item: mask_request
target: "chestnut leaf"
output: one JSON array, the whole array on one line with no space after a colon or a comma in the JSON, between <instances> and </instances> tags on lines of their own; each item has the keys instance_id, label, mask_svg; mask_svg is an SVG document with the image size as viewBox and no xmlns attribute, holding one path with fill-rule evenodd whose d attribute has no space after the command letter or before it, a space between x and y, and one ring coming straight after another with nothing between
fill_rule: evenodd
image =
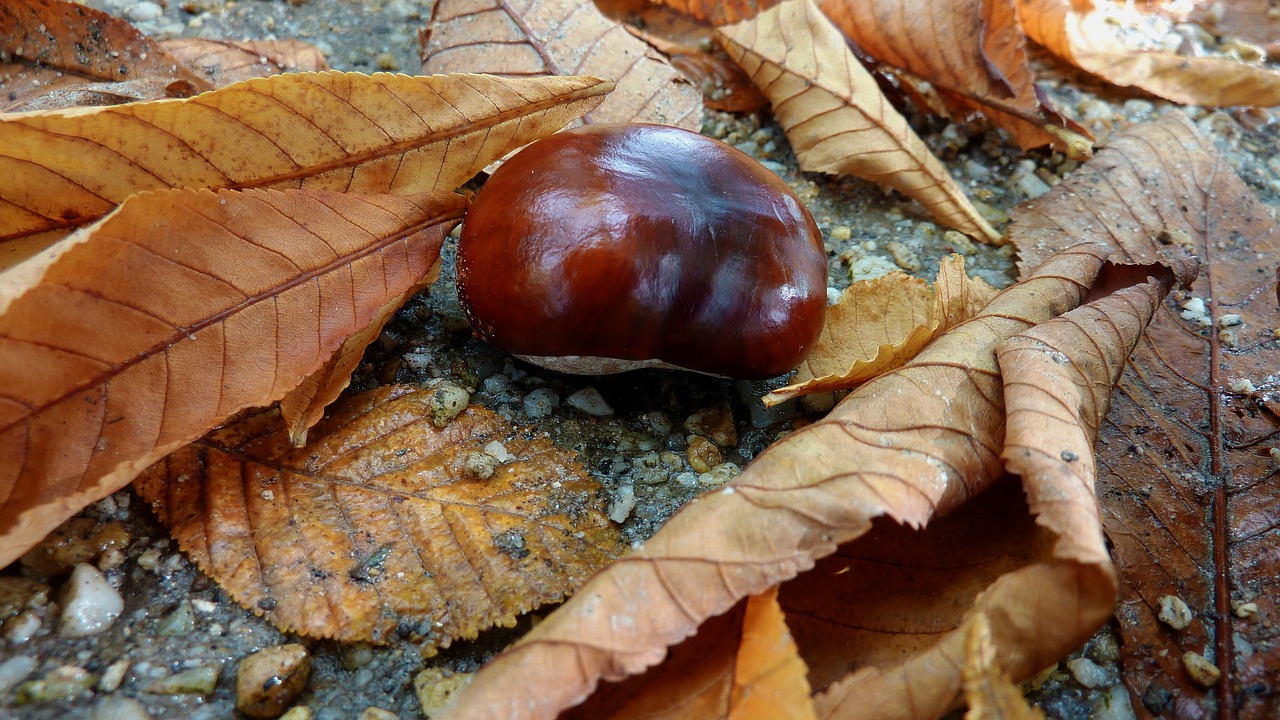
<instances>
[{"instance_id":1,"label":"chestnut leaf","mask_svg":"<svg viewBox=\"0 0 1280 720\"><path fill-rule=\"evenodd\" d=\"M597 506L600 483L589 477L572 452L559 449L547 438L510 425L488 409L471 405L442 428L432 424L433 390L408 386L387 386L343 400L316 428L307 447L292 448L276 411L256 411L179 450L141 474L135 485L192 560L234 598L285 631L346 641L387 641L401 628L411 627L425 653L494 625L513 625L517 616L542 604L561 600L597 569L626 548L617 529ZM497 441L504 449L501 461L492 460L491 475L483 478L467 468L471 459Z\"/></svg>"}]
</instances>

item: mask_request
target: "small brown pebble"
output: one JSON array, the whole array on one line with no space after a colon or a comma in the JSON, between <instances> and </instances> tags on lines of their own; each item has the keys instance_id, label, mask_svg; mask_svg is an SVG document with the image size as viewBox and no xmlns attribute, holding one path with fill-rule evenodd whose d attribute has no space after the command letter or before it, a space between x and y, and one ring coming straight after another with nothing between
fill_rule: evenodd
<instances>
[{"instance_id":1,"label":"small brown pebble","mask_svg":"<svg viewBox=\"0 0 1280 720\"><path fill-rule=\"evenodd\" d=\"M689 435L687 455L690 466L698 473L707 473L714 467L722 462L722 456L715 444L700 435Z\"/></svg>"},{"instance_id":2,"label":"small brown pebble","mask_svg":"<svg viewBox=\"0 0 1280 720\"><path fill-rule=\"evenodd\" d=\"M440 714L454 695L467 686L472 678L472 673L455 673L441 668L426 668L414 677L414 687L425 717L429 719Z\"/></svg>"},{"instance_id":3,"label":"small brown pebble","mask_svg":"<svg viewBox=\"0 0 1280 720\"><path fill-rule=\"evenodd\" d=\"M707 438L720 447L724 448L736 446L738 440L731 409L727 403L722 402L718 405L706 408L689 416L684 423L684 429L688 432Z\"/></svg>"},{"instance_id":4,"label":"small brown pebble","mask_svg":"<svg viewBox=\"0 0 1280 720\"><path fill-rule=\"evenodd\" d=\"M259 718L269 718L279 716L305 688L311 669L311 660L306 648L299 644L286 644L265 648L247 657L240 662L237 674L237 709L246 715Z\"/></svg>"},{"instance_id":5,"label":"small brown pebble","mask_svg":"<svg viewBox=\"0 0 1280 720\"><path fill-rule=\"evenodd\" d=\"M1188 651L1183 654L1183 662L1191 679L1198 684L1205 687L1214 687L1221 675L1221 671L1217 666L1202 655L1192 651Z\"/></svg>"},{"instance_id":6,"label":"small brown pebble","mask_svg":"<svg viewBox=\"0 0 1280 720\"><path fill-rule=\"evenodd\" d=\"M358 717L358 720L400 720L399 715L390 711L376 707L370 706L363 711Z\"/></svg>"}]
</instances>

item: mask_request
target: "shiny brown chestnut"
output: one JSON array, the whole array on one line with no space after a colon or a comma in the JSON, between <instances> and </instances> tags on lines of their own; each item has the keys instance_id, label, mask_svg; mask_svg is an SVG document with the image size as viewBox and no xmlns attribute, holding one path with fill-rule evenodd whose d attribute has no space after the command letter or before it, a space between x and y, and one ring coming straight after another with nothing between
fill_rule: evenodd
<instances>
[{"instance_id":1,"label":"shiny brown chestnut","mask_svg":"<svg viewBox=\"0 0 1280 720\"><path fill-rule=\"evenodd\" d=\"M825 317L827 261L820 233L805 206L778 177L745 154L717 140L675 127L641 124L589 125L550 136L523 149L498 169L479 191L464 221L456 262L459 299L477 335L491 344L537 364L563 371L592 374L648 367L675 367L745 380L772 377L793 369L808 353L820 333Z\"/></svg>"}]
</instances>

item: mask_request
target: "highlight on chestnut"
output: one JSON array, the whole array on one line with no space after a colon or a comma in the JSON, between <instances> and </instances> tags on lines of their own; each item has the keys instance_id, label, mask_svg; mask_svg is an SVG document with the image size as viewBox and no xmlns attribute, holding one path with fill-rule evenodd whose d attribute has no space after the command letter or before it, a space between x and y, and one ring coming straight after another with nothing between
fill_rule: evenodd
<instances>
[{"instance_id":1,"label":"highlight on chestnut","mask_svg":"<svg viewBox=\"0 0 1280 720\"><path fill-rule=\"evenodd\" d=\"M809 211L782 180L744 153L718 140L675 127L643 124L589 125L552 135L524 148L495 171L479 191L464 221L457 257L457 294L475 333L484 341L531 362L557 370L592 375L646 367L672 367L732 378L761 379L787 373L805 358L822 329L826 310L827 262L821 235Z\"/></svg>"}]
</instances>

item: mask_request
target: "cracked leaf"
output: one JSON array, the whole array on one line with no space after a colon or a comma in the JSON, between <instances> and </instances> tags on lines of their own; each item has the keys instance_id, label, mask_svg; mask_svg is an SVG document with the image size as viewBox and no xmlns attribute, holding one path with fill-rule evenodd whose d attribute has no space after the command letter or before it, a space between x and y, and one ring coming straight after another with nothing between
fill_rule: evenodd
<instances>
[{"instance_id":1,"label":"cracked leaf","mask_svg":"<svg viewBox=\"0 0 1280 720\"><path fill-rule=\"evenodd\" d=\"M804 394L849 389L906 362L939 335L974 316L997 292L982 280L968 277L964 270L964 258L953 254L943 260L934 284L897 272L871 280L855 282L843 292L838 302L828 308L823 330L812 352L798 368L790 385L771 392L763 398L765 405L773 405Z\"/></svg>"},{"instance_id":2,"label":"cracked leaf","mask_svg":"<svg viewBox=\"0 0 1280 720\"><path fill-rule=\"evenodd\" d=\"M424 73L457 72L483 72L506 77L589 74L616 80L617 91L582 118L587 123L646 122L678 126L697 131L702 123L701 93L661 56L619 24L603 16L590 0L522 0L514 3L495 0L440 0L434 7L431 21L420 34Z\"/></svg>"},{"instance_id":3,"label":"cracked leaf","mask_svg":"<svg viewBox=\"0 0 1280 720\"><path fill-rule=\"evenodd\" d=\"M351 334L368 325L382 306L424 278L436 260L443 237L460 221L466 201L450 193L399 197L318 191L225 191L169 190L134 195L111 215L0 276L0 455L11 460L0 466L0 567L5 566L77 510L119 489L149 465L244 408L272 403L318 369Z\"/></svg>"},{"instance_id":4,"label":"cracked leaf","mask_svg":"<svg viewBox=\"0 0 1280 720\"><path fill-rule=\"evenodd\" d=\"M1164 304L1122 378L1101 433L1099 491L1105 502L1103 520L1121 574L1120 625L1125 680L1137 706L1181 717L1210 717L1222 702L1246 719L1275 717L1278 699L1257 689L1280 685L1280 654L1276 625L1259 621L1280 613L1277 595L1280 576L1280 489L1269 450L1280 434L1277 327L1275 267L1280 263L1280 228L1208 142L1176 113L1113 136L1095 159L1058 187L1017 211L1011 231L1023 257L1023 272L1070 238L1085 235L1110 242L1120 255L1143 263L1190 249L1202 259L1201 274L1181 302ZM1215 690L1207 690L1190 680L1180 658L1185 651L1212 652L1223 674ZM1188 628L1175 632L1157 621L1160 596L1178 595L1196 616ZM1235 604L1255 602L1257 616L1238 616Z\"/></svg>"},{"instance_id":5,"label":"cracked leaf","mask_svg":"<svg viewBox=\"0 0 1280 720\"><path fill-rule=\"evenodd\" d=\"M771 101L774 114L784 128L803 170L856 176L890 187L920 202L937 221L986 242L1000 242L1000 236L975 209L949 174L884 96L876 82L847 47L843 37L811 0L789 0L744 22L718 28L717 38L730 56L742 66Z\"/></svg>"},{"instance_id":6,"label":"cracked leaf","mask_svg":"<svg viewBox=\"0 0 1280 720\"><path fill-rule=\"evenodd\" d=\"M347 399L314 429L310 445L293 449L275 411L260 411L209 434L151 467L135 483L187 554L241 604L266 617L284 631L348 641L385 641L403 626L415 627L424 651L444 646L494 625L513 625L518 614L563 598L625 547L620 535L601 510L600 485L588 476L573 453L557 448L547 437L509 424L487 409L471 405L442 429L431 423L432 390L406 386L388 386ZM466 470L468 457L494 442L502 443L508 457L490 478L478 478Z\"/></svg>"},{"instance_id":7,"label":"cracked leaf","mask_svg":"<svg viewBox=\"0 0 1280 720\"><path fill-rule=\"evenodd\" d=\"M580 77L506 80L483 76L419 77L328 72L277 75L248 81L183 100L163 100L107 107L0 116L0 210L0 267L10 265L74 229L102 217L132 193L167 187L310 189L407 194L455 189L495 158L555 130L598 103L613 85L610 81Z\"/></svg>"}]
</instances>

